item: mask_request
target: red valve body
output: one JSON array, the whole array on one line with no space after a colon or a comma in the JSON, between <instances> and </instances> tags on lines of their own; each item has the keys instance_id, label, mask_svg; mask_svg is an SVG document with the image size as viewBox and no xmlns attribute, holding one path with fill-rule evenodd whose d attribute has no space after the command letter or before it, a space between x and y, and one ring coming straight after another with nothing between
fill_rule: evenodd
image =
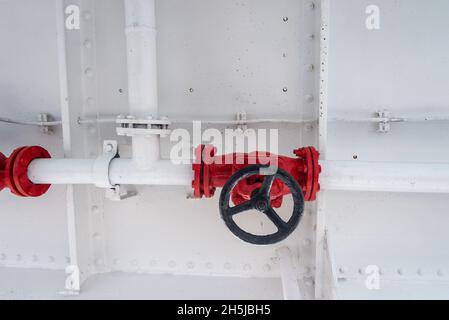
<instances>
[{"instance_id":1,"label":"red valve body","mask_svg":"<svg viewBox=\"0 0 449 320\"><path fill-rule=\"evenodd\" d=\"M202 145L196 149L196 160L193 165L194 175L194 179L192 184L194 191L194 197L198 199L204 197L209 198L213 197L217 188L223 187L233 174L242 169L251 165L258 164L267 164L265 160L274 158L277 162L276 167L282 169L290 174L298 183L301 187L304 194L305 201L312 201L316 200L316 194L320 191L319 176L321 172L321 168L318 162L319 158L319 152L313 147L308 147L300 149L294 151L296 158L274 155L264 152L256 152L248 154L232 154L215 156L216 150L213 146L206 146ZM263 176L252 176L240 182L234 189L232 193L232 201L237 205L249 200L254 193L260 188L263 182ZM290 194L289 190L280 180L275 180L271 192L271 199L273 207L278 208L282 205L283 196Z\"/></svg>"},{"instance_id":2,"label":"red valve body","mask_svg":"<svg viewBox=\"0 0 449 320\"><path fill-rule=\"evenodd\" d=\"M28 175L27 173L29 164L35 159L46 158L51 158L50 154L44 148L35 146L33 147L22 147L17 149L7 158L0 152L0 191L8 187L12 193L20 197L39 197L46 193L49 189L51 185L35 185L28 179Z\"/></svg>"}]
</instances>

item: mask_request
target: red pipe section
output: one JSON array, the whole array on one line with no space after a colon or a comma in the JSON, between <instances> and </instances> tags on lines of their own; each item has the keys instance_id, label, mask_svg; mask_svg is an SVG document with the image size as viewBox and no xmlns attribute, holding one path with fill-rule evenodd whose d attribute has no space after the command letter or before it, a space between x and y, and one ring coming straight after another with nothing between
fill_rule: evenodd
<instances>
[{"instance_id":1,"label":"red pipe section","mask_svg":"<svg viewBox=\"0 0 449 320\"><path fill-rule=\"evenodd\" d=\"M233 174L242 169L251 165L258 164L266 164L264 159L275 159L277 162L276 167L282 169L290 174L298 183L301 187L303 192L305 201L312 201L316 200L316 194L320 191L319 176L321 172L321 167L318 162L320 154L314 147L309 147L298 149L294 151L296 158L275 155L264 152L256 152L248 154L238 153L216 156L217 149L212 146L201 145L196 150L196 160L193 165L194 177L192 184L194 191L194 197L198 199L205 197L209 198L213 197L217 188L223 187ZM252 176L240 182L234 189L232 196L232 200L236 206L249 200L254 193L261 187L264 178L261 176ZM290 194L289 190L280 180L275 180L271 192L271 196L272 206L276 208L281 207L284 196Z\"/></svg>"},{"instance_id":2,"label":"red pipe section","mask_svg":"<svg viewBox=\"0 0 449 320\"><path fill-rule=\"evenodd\" d=\"M0 192L5 188L9 188L12 193L20 197L39 197L45 194L49 189L51 185L35 185L28 179L28 175L27 173L29 164L36 159L51 158L50 154L44 148L36 146L30 147L22 147L17 149L7 158L0 152Z\"/></svg>"}]
</instances>

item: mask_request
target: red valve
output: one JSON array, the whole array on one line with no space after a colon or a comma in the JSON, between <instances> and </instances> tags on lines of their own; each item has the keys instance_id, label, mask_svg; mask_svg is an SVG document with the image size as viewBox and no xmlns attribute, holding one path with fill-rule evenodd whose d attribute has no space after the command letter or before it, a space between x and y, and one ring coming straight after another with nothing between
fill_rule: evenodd
<instances>
[{"instance_id":1,"label":"red valve","mask_svg":"<svg viewBox=\"0 0 449 320\"><path fill-rule=\"evenodd\" d=\"M193 165L194 177L192 185L194 192L194 197L199 199L203 197L209 198L213 197L217 188L223 187L233 174L242 169L254 164L263 164L260 160L274 157L277 161L277 167L282 169L288 173L298 182L302 189L305 201L312 201L316 200L316 194L320 191L319 176L321 172L321 167L318 162L320 156L317 150L313 147L302 148L294 151L297 158L292 158L284 156L272 155L265 152L256 152L248 154L235 154L216 156L216 149L212 146L206 146L202 145L196 149L196 160ZM234 189L232 193L232 200L236 206L249 200L255 191L261 187L264 178L260 176L252 176L240 182ZM280 181L276 180L273 185L270 196L273 207L277 208L281 207L284 196L290 194L289 189Z\"/></svg>"},{"instance_id":2,"label":"red valve","mask_svg":"<svg viewBox=\"0 0 449 320\"><path fill-rule=\"evenodd\" d=\"M27 172L29 164L36 159L47 158L51 158L50 154L44 148L36 146L31 147L22 147L17 149L7 158L0 152L0 191L8 187L12 193L20 197L39 197L46 193L49 189L51 185L35 185L29 180Z\"/></svg>"}]
</instances>

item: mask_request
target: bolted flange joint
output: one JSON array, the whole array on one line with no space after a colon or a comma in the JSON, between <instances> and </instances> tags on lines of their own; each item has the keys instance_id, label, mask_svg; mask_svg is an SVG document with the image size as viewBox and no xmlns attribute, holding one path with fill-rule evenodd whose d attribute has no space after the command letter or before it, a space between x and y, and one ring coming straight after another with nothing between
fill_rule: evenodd
<instances>
[{"instance_id":1,"label":"bolted flange joint","mask_svg":"<svg viewBox=\"0 0 449 320\"><path fill-rule=\"evenodd\" d=\"M28 177L28 167L33 160L40 159L47 159L51 157L48 151L41 147L37 146L33 146L29 147L22 147L17 149L7 158L0 152L0 192L5 188L9 188L13 194L22 197L39 197L45 194L49 189L51 185L36 185L31 182Z\"/></svg>"}]
</instances>

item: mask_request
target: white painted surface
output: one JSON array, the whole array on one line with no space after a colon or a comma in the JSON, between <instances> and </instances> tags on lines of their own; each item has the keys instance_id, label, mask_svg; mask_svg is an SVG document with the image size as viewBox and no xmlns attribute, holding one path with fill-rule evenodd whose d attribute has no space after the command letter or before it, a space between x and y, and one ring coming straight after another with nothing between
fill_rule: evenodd
<instances>
[{"instance_id":1,"label":"white painted surface","mask_svg":"<svg viewBox=\"0 0 449 320\"><path fill-rule=\"evenodd\" d=\"M399 169L418 163L433 172L436 182L443 177L434 168L446 168L449 158L447 121L392 123L390 133L379 134L375 123L325 122L337 118L372 118L374 112L387 108L394 117L446 116L449 103L446 76L449 72L448 47L445 37L449 22L447 0L377 0L381 14L381 30L369 31L365 29L365 8L373 2L362 0L343 0L330 2L326 40L319 40L320 0L311 9L309 1L285 0L247 0L238 2L219 0L156 0L159 114L176 119L234 120L237 112L245 110L251 118L271 118L301 120L317 119L320 101L325 102L319 132L313 123L286 123L250 124L251 128L280 128L280 153L289 155L296 147L320 143L327 160L354 163L371 163L379 169L383 163L408 163ZM105 200L103 190L77 185L67 192L65 187L55 186L41 199L18 199L5 192L0 194L0 266L15 268L0 270L1 298L59 298L55 293L63 289L66 278L62 271L72 263L80 267L80 281L86 280L81 298L203 298L210 290L215 298L282 298L281 269L275 253L277 246L256 247L245 244L232 236L219 217L217 199L198 201L187 200L185 187L137 187L138 196L119 203ZM445 298L449 261L445 251L448 202L444 194L365 192L369 187L363 180L355 180L360 191L326 191L320 195L320 204L308 204L299 229L285 243L300 263L294 271L305 287L305 296L310 297L318 285L317 297L358 298ZM63 137L60 128L52 135L42 135L37 128L0 124L0 148L7 155L16 147L24 145L44 145L57 158L62 157L65 145L75 158L95 160L105 139L117 139L114 124L102 123L78 124L78 118L108 117L128 113L128 86L124 4L121 0L72 1L80 5L83 13L81 31L66 31L69 100L64 111L64 128L72 133ZM42 111L61 119L59 67L54 0L7 0L0 2L0 36L2 43L0 54L0 116L33 121ZM368 265L378 265L382 271L380 290L368 290L364 284L367 276L362 272ZM384 176L367 171L373 180L384 178L395 185L397 174L380 169ZM119 137L122 158L132 158L131 142ZM327 67L320 71L320 42L329 48L325 52ZM419 170L404 183L417 176L427 181L426 187L435 187L426 172ZM166 138L161 140L161 156L167 159L170 143ZM89 275L111 271L131 274L105 274L88 279ZM340 184L351 178L343 174ZM322 271L315 280L315 267ZM129 288L137 288L134 296Z\"/></svg>"},{"instance_id":2,"label":"white painted surface","mask_svg":"<svg viewBox=\"0 0 449 320\"><path fill-rule=\"evenodd\" d=\"M203 297L216 276L241 277L276 283L278 295L269 298L281 297L280 271L275 252L276 246L256 248L243 243L232 236L220 219L217 199L198 201L187 200L185 187L138 187L139 196L120 203L104 200L104 191L92 187L74 186L72 195L75 206L67 222L66 188L54 186L46 196L38 200L18 199L2 192L0 219L8 222L0 224L0 265L47 269L51 267L62 270L72 262L80 267L81 282L96 272L120 271L159 274L207 275L197 294L180 280L187 297ZM307 93L314 95L315 75L307 69L307 63L313 63L314 40L302 45L299 39L313 28L313 11L303 11L303 2L288 0L273 2L269 0L236 2L212 1L157 1L156 8L158 36L159 102L160 114L179 118L235 119L236 112L245 109L252 118L277 118L296 119L298 123L283 124L269 123L268 127L279 127L281 140L280 151L285 154L302 145L314 144L314 126L305 127L301 120L314 118L313 100L301 107ZM128 113L127 67L124 4L121 0L97 0L93 1L75 1L82 9L81 31L66 31L69 97L65 126L70 126L71 136L65 136L65 144L70 145L73 158L95 159L104 139L117 139L114 124L99 124L77 125L77 119ZM6 48L0 54L5 85L1 90L2 116L32 120L37 113L46 111L60 120L59 85L57 56L55 0L43 0L38 4L32 1L2 1L1 19L3 27L0 32ZM61 158L63 141L59 130L52 136L41 135L37 129L0 124L1 135L11 137L0 142L0 150L8 155L14 146L37 144L47 147L55 158ZM312 277L313 212L308 208L299 230L286 242L296 257L300 248L306 265L296 270L298 276ZM255 283L249 291L230 288L224 297L235 298L251 298L260 289ZM130 140L119 138L122 158L132 158ZM163 138L161 155L167 159L170 143ZM35 294L45 296L47 288L43 284ZM312 22L305 29L302 19L303 15ZM60 290L64 285L66 276L61 276ZM55 263L47 263L48 257L54 257ZM267 126L255 123L254 128ZM14 36L9 31L14 25ZM35 253L40 258L33 261Z\"/></svg>"},{"instance_id":3,"label":"white painted surface","mask_svg":"<svg viewBox=\"0 0 449 320\"><path fill-rule=\"evenodd\" d=\"M206 277L159 275L154 275L115 273L97 275L88 280L83 287L82 294L77 296L66 296L62 294L64 288L60 285L65 279L64 272L30 269L20 269L0 268L0 299L55 299L59 300L96 299L121 299L146 300L150 299L159 300L167 299L184 300L196 299L209 300L224 300L231 299L282 300L282 287L279 279L244 279L238 278Z\"/></svg>"},{"instance_id":4,"label":"white painted surface","mask_svg":"<svg viewBox=\"0 0 449 320\"><path fill-rule=\"evenodd\" d=\"M331 3L329 71L329 117L371 117L377 110L388 109L393 117L448 114L449 92L444 88L449 70L448 45L444 40L449 25L447 1L367 1L346 0ZM386 192L357 192L327 191L325 197L325 208L328 231L331 239L335 267L339 278L337 293L338 298L448 298L445 290L447 282L445 269L449 266L448 256L442 246L449 238L443 227L449 223L447 196L439 194L406 194ZM383 177L388 177L392 185L409 184L411 192L416 177L421 176L428 180L426 184L436 192L445 171L440 168L449 162L449 137L448 122L423 122L391 123L391 131L386 134L376 133L377 125L366 123L330 122L327 159L354 162L354 169L359 167L358 162L380 162L374 164L367 180L359 185L366 185L367 190ZM365 26L365 8L373 3L379 6L381 21L380 30L368 31ZM376 265L382 270L380 290L368 290L365 284L367 277L365 270L368 265ZM435 174L417 167L407 180L398 179L398 175L413 163L421 163ZM382 163L403 162L396 170L382 170ZM357 183L358 177L351 181L348 175L336 183Z\"/></svg>"}]
</instances>

